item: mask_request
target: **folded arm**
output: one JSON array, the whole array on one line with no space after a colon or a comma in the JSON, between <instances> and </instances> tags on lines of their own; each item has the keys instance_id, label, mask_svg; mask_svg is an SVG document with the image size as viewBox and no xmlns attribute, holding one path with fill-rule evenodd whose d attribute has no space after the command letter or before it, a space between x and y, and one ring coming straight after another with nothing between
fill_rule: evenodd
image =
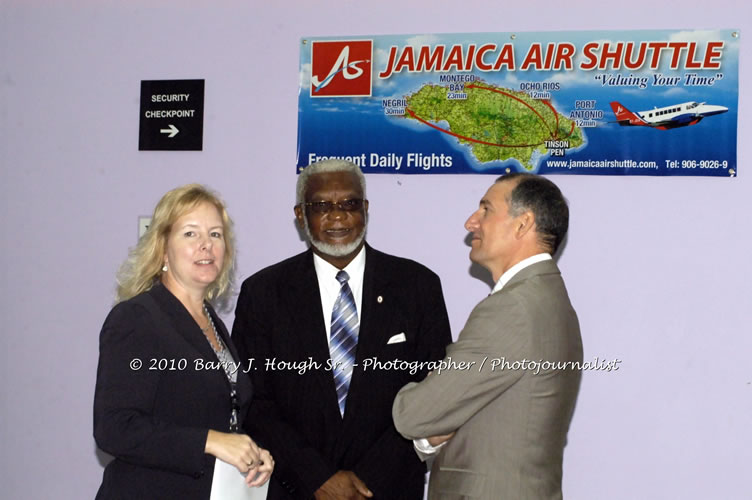
<instances>
[{"instance_id":1,"label":"folded arm","mask_svg":"<svg viewBox=\"0 0 752 500\"><path fill-rule=\"evenodd\" d=\"M476 307L456 342L447 348L447 355L433 374L421 382L408 384L398 393L393 406L393 417L398 431L409 440L449 434L457 430L475 414L519 380L524 373L520 370L502 369L498 364L494 368L493 361L502 358L509 362L524 358L529 343L528 328L518 307L508 298L494 298L497 300L485 300Z\"/></svg>"}]
</instances>

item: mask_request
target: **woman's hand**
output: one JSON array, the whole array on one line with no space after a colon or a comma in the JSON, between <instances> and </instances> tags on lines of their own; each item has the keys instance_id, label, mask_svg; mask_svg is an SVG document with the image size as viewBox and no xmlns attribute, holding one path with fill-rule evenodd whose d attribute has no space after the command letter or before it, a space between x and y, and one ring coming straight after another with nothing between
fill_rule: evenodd
<instances>
[{"instance_id":1,"label":"woman's hand","mask_svg":"<svg viewBox=\"0 0 752 500\"><path fill-rule=\"evenodd\" d=\"M260 457L258 464L251 468L246 478L246 482L249 487L257 487L262 485L267 482L273 471L274 467L274 461L268 450L259 447Z\"/></svg>"},{"instance_id":2,"label":"woman's hand","mask_svg":"<svg viewBox=\"0 0 752 500\"><path fill-rule=\"evenodd\" d=\"M226 433L209 429L205 447L205 453L212 455L221 460L235 467L243 474L254 472L257 470L261 461L261 451L254 441L248 436L244 434ZM271 462L271 458L264 449L264 451Z\"/></svg>"}]
</instances>

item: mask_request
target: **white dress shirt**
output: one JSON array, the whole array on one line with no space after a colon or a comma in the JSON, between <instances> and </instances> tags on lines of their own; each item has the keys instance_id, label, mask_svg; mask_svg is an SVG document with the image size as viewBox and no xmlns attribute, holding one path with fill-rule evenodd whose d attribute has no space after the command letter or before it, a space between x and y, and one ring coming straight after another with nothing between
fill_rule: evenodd
<instances>
[{"instance_id":1,"label":"white dress shirt","mask_svg":"<svg viewBox=\"0 0 752 500\"><path fill-rule=\"evenodd\" d=\"M495 285L491 293L492 294L499 291L518 273L524 269L536 263L552 259L551 255L547 253L540 253L522 260L508 269L508 270L503 273Z\"/></svg>"},{"instance_id":2,"label":"white dress shirt","mask_svg":"<svg viewBox=\"0 0 752 500\"><path fill-rule=\"evenodd\" d=\"M336 276L340 270L319 256L314 252L314 265L318 281L325 327L328 342L330 341L332 316L333 308L341 288L341 284L337 281ZM343 270L347 272L349 276L348 284L352 292L359 320L361 316L361 311L363 284L363 279L365 267L366 254L364 246L361 250Z\"/></svg>"}]
</instances>

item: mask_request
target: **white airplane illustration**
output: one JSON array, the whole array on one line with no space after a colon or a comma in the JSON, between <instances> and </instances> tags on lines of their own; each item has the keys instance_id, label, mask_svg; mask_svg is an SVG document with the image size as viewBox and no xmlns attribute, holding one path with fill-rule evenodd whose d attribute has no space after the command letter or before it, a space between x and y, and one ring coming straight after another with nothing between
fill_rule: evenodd
<instances>
[{"instance_id":1,"label":"white airplane illustration","mask_svg":"<svg viewBox=\"0 0 752 500\"><path fill-rule=\"evenodd\" d=\"M610 104L619 125L624 126L646 126L664 130L687 126L696 124L706 117L727 112L728 108L721 106L695 102L687 102L665 107L634 113L615 100Z\"/></svg>"}]
</instances>

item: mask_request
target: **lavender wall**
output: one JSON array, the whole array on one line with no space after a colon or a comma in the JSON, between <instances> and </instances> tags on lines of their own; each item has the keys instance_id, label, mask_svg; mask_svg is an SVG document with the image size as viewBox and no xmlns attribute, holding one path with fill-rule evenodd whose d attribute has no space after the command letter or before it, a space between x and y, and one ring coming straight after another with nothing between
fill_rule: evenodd
<instances>
[{"instance_id":1,"label":"lavender wall","mask_svg":"<svg viewBox=\"0 0 752 500\"><path fill-rule=\"evenodd\" d=\"M137 215L147 215L161 194L174 186L194 181L207 183L222 193L238 225L240 278L305 248L293 227L299 38L308 35L668 28L741 28L741 88L746 89L750 72L744 62L752 27L750 8L740 0L551 3L473 1L287 2L193 2L5 0L0 13L0 138L2 225L0 376L2 411L0 481L3 499L93 498L103 472L92 436L91 408L97 359L97 334L113 299L114 272L137 237ZM586 359L598 356L624 360L618 373L586 372L565 458L564 494L571 499L750 499L752 384L749 300L752 195L750 129L752 106L743 91L739 103L739 177L735 179L558 176L554 178L571 201L572 227L560 264L581 320ZM486 176L380 176L368 176L371 211L369 241L380 249L423 261L441 275L455 335L474 304L488 292L486 284L470 276L463 223L493 178ZM139 85L140 79L206 78L204 152L137 152Z\"/></svg>"}]
</instances>

